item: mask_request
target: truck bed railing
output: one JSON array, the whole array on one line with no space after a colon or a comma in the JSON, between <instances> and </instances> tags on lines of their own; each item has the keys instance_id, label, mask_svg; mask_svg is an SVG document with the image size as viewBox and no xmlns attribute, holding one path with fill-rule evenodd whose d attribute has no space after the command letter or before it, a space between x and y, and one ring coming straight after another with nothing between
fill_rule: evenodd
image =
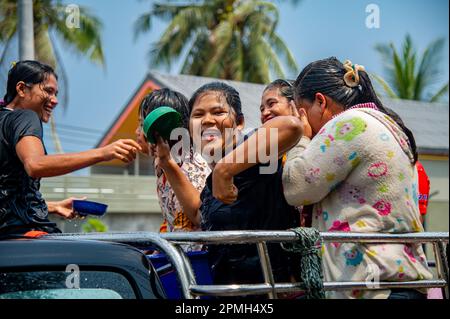
<instances>
[{"instance_id":1,"label":"truck bed railing","mask_svg":"<svg viewBox=\"0 0 450 319\"><path fill-rule=\"evenodd\" d=\"M200 296L235 296L267 294L269 298L277 298L278 293L286 293L304 291L306 287L301 282L291 283L276 283L274 280L267 248L267 243L293 243L299 239L293 231L222 231L220 232L181 232L160 234L149 232L139 232L127 233L121 232L111 233L65 234L48 235L44 238L78 240L96 240L123 243L139 248L143 248L151 246L166 254L177 274L183 298L188 299L194 299ZM264 279L264 283L258 284L212 285L198 285L190 262L180 245L188 243L214 245L257 244ZM402 282L324 282L324 290L373 289L406 288L441 288L445 299L449 298L448 286L449 276L447 249L449 238L449 232L429 232L402 234L342 233L321 232L321 237L324 242L343 243L401 243L432 244L435 259L437 278L430 280L421 280Z\"/></svg>"}]
</instances>

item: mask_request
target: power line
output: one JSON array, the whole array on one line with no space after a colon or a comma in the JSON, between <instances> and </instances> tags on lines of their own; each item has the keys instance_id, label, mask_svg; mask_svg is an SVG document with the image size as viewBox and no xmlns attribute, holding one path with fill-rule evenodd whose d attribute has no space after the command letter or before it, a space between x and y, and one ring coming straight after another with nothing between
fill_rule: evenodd
<instances>
[{"instance_id":1,"label":"power line","mask_svg":"<svg viewBox=\"0 0 450 319\"><path fill-rule=\"evenodd\" d=\"M67 137L70 138L76 138L82 140L88 140L90 141L95 140L99 140L100 137L98 136L87 136L78 134L78 133L62 131L57 131L57 135L61 138ZM50 129L46 130L44 130L44 134L47 134L49 137L52 134Z\"/></svg>"},{"instance_id":2,"label":"power line","mask_svg":"<svg viewBox=\"0 0 450 319\"><path fill-rule=\"evenodd\" d=\"M105 134L105 131L96 129L83 127L70 125L62 123L58 123L57 128L62 127L60 128L65 128L78 131L90 132L100 134Z\"/></svg>"},{"instance_id":3,"label":"power line","mask_svg":"<svg viewBox=\"0 0 450 319\"><path fill-rule=\"evenodd\" d=\"M57 130L58 132L61 131L67 132L73 134L80 134L91 135L100 136L103 135L99 133L89 132L85 131L80 129L78 130L68 128L57 125ZM45 128L47 129L51 129L50 128L46 126Z\"/></svg>"},{"instance_id":4,"label":"power line","mask_svg":"<svg viewBox=\"0 0 450 319\"><path fill-rule=\"evenodd\" d=\"M90 144L92 144L87 141L79 140L80 139L75 139L64 137L60 138L60 139L63 143L76 144L85 145ZM47 139L48 135L43 138ZM91 142L94 143L96 143L96 141Z\"/></svg>"}]
</instances>

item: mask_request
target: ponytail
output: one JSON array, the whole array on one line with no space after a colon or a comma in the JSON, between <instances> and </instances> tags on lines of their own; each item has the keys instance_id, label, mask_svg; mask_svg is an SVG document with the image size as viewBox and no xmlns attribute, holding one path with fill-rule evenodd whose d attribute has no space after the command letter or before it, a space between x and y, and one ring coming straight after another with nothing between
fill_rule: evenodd
<instances>
[{"instance_id":1,"label":"ponytail","mask_svg":"<svg viewBox=\"0 0 450 319\"><path fill-rule=\"evenodd\" d=\"M303 98L313 102L316 93L321 93L328 96L346 109L358 104L369 103L373 103L378 107L379 111L391 117L399 126L407 136L409 140L410 147L414 157L414 164L418 159L418 154L415 139L411 131L405 125L398 114L383 105L381 101L376 94L370 79L363 66L357 65L347 61L343 64L334 57L313 62L308 65L299 75L294 84L294 94L296 99Z\"/></svg>"}]
</instances>

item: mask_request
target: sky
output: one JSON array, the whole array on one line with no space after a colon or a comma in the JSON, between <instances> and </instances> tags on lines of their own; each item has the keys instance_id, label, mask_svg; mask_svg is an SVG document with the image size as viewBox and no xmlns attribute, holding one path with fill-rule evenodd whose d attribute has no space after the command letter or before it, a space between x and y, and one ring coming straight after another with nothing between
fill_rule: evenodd
<instances>
[{"instance_id":1,"label":"sky","mask_svg":"<svg viewBox=\"0 0 450 319\"><path fill-rule=\"evenodd\" d=\"M399 48L406 34L410 34L417 49L422 52L431 41L441 37L447 39L442 63L443 81L448 81L449 67L448 43L449 39L449 0L302 0L295 6L290 1L274 0L280 11L280 19L277 32L293 52L300 70L312 61L331 56L335 56L342 60L349 59L353 62L363 65L369 71L383 76L383 61L373 47L378 43L393 43ZM67 152L84 150L95 146L129 100L150 69L175 74L179 73L180 63L175 63L171 69L149 65L148 53L152 45L162 33L168 23L158 20L153 20L152 31L134 40L133 25L139 15L149 10L154 1L146 0L70 0L66 2L86 7L103 22L102 38L106 64L104 68L95 65L68 49L62 44L57 44L69 78L69 103L66 109L59 108L55 112L57 127L60 133L63 149ZM367 28L366 20L370 13L366 13L366 7L373 3L379 8L380 18L380 28ZM45 131L46 146L51 154L53 149L48 127ZM298 74L288 74L288 78L295 78Z\"/></svg>"}]
</instances>

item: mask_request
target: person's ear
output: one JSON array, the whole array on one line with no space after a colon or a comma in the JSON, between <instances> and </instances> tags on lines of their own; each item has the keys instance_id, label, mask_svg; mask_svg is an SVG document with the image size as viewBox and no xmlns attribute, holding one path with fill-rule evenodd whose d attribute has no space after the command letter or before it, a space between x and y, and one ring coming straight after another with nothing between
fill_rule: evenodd
<instances>
[{"instance_id":1,"label":"person's ear","mask_svg":"<svg viewBox=\"0 0 450 319\"><path fill-rule=\"evenodd\" d=\"M315 101L320 108L321 109L321 113L324 113L327 107L327 100L325 96L321 93L316 93L315 96Z\"/></svg>"},{"instance_id":2,"label":"person's ear","mask_svg":"<svg viewBox=\"0 0 450 319\"><path fill-rule=\"evenodd\" d=\"M27 86L26 86L25 82L21 81L19 81L16 85L16 91L18 96L22 98L25 97L25 90Z\"/></svg>"}]
</instances>

